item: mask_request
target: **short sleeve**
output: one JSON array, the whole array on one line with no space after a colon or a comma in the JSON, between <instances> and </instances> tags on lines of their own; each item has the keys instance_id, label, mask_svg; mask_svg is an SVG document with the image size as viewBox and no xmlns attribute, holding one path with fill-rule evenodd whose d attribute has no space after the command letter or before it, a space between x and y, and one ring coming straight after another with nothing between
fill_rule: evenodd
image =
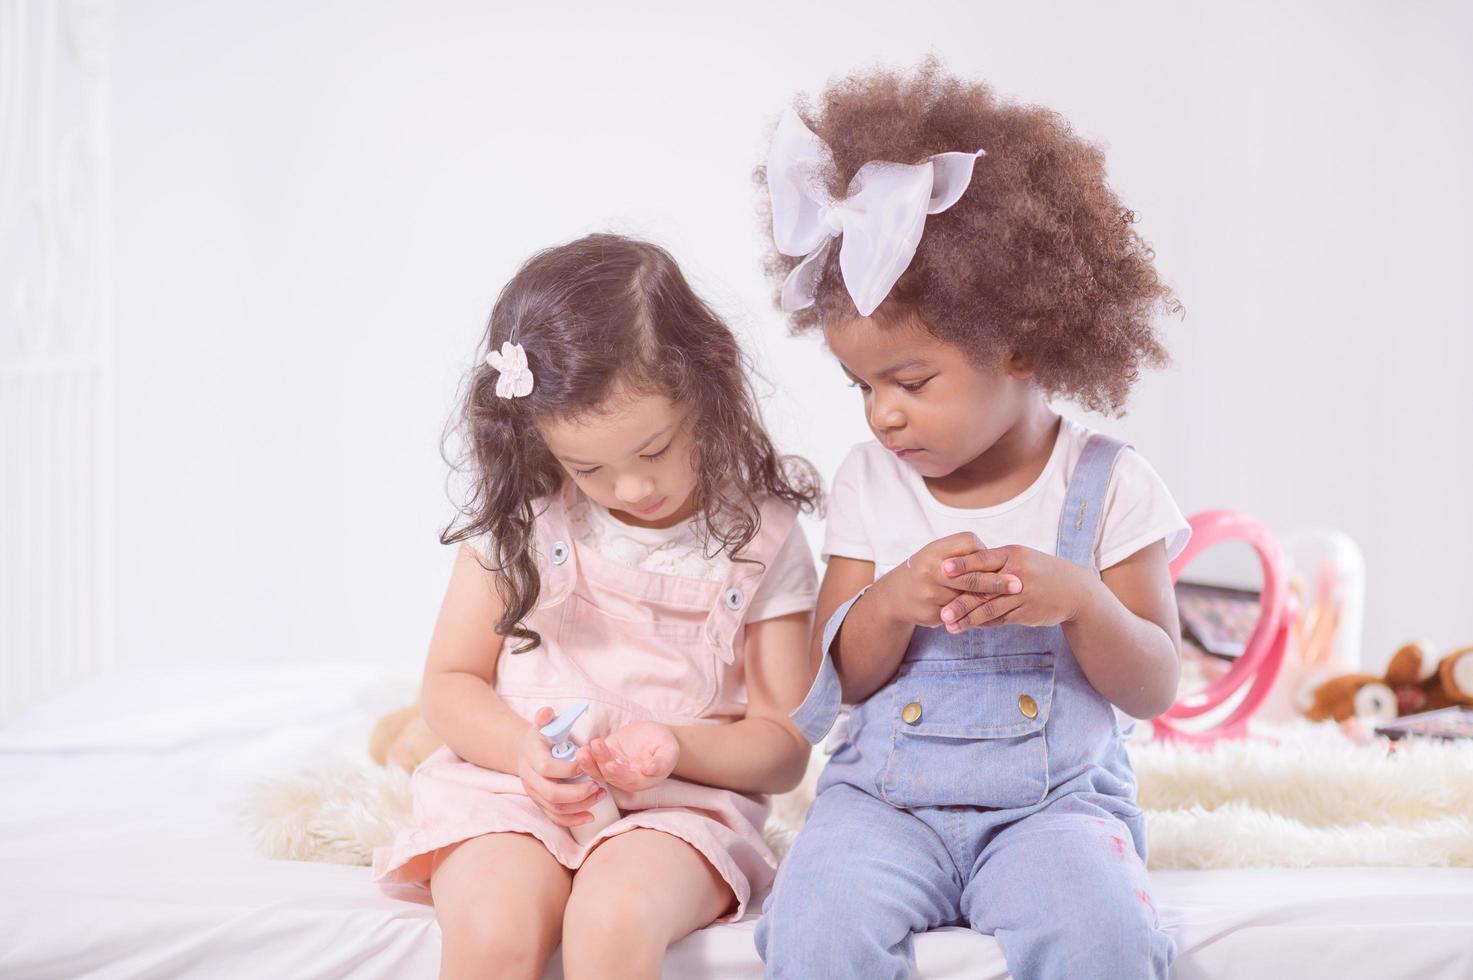
<instances>
[{"instance_id":1,"label":"short sleeve","mask_svg":"<svg viewBox=\"0 0 1473 980\"><path fill-rule=\"evenodd\" d=\"M875 549L865 526L863 489L866 484L866 461L860 447L855 446L839 467L828 495L824 543L821 556L824 561L834 556L870 561L875 561Z\"/></svg>"},{"instance_id":2,"label":"short sleeve","mask_svg":"<svg viewBox=\"0 0 1473 980\"><path fill-rule=\"evenodd\" d=\"M756 622L794 613L811 611L816 603L817 589L817 576L812 552L801 526L795 521L791 530L766 572L748 609L745 622Z\"/></svg>"},{"instance_id":3,"label":"short sleeve","mask_svg":"<svg viewBox=\"0 0 1473 980\"><path fill-rule=\"evenodd\" d=\"M1168 561L1180 554L1190 538L1191 529L1161 478L1145 459L1132 449L1124 449L1117 460L1111 477L1096 555L1098 568L1102 570L1117 564L1141 549L1158 541L1164 541Z\"/></svg>"}]
</instances>

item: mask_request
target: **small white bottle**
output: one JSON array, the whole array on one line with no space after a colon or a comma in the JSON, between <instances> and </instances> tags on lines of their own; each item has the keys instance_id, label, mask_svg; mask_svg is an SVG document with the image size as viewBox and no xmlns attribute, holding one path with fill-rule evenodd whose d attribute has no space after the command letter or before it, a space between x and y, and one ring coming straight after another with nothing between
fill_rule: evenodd
<instances>
[{"instance_id":1,"label":"small white bottle","mask_svg":"<svg viewBox=\"0 0 1473 980\"><path fill-rule=\"evenodd\" d=\"M569 734L576 721L590 705L585 699L575 704L539 730L550 746L553 756L562 761L574 761L578 747ZM585 844L606 827L622 817L608 788L598 783L605 793L590 809L594 820L567 829L579 844ZM592 781L585 772L563 781L571 783Z\"/></svg>"}]
</instances>

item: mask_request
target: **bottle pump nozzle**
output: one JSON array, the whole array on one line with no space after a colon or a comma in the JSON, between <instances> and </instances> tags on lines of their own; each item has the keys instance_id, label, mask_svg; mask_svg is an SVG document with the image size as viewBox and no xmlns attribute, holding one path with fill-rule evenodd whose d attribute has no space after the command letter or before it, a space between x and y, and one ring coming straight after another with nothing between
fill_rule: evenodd
<instances>
[{"instance_id":1,"label":"bottle pump nozzle","mask_svg":"<svg viewBox=\"0 0 1473 980\"><path fill-rule=\"evenodd\" d=\"M577 747L568 735L578 719L589 707L588 700L583 700L571 706L539 730L541 734L552 747L552 755L562 761L567 761L576 757Z\"/></svg>"},{"instance_id":2,"label":"bottle pump nozzle","mask_svg":"<svg viewBox=\"0 0 1473 980\"><path fill-rule=\"evenodd\" d=\"M578 748L569 734L575 723L590 706L586 699L574 704L538 730L551 746L551 754L561 761L572 761L576 756ZM605 794L591 808L594 820L573 826L569 830L575 841L583 845L591 840L606 827L620 818L620 813L612 797L604 787ZM590 779L586 773L581 773L564 781L579 782Z\"/></svg>"}]
</instances>

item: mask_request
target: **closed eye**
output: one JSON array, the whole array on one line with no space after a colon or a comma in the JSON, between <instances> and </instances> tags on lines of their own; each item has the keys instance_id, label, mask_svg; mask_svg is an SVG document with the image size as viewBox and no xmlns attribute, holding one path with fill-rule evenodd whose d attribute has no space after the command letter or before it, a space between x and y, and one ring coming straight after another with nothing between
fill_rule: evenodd
<instances>
[{"instance_id":1,"label":"closed eye","mask_svg":"<svg viewBox=\"0 0 1473 980\"><path fill-rule=\"evenodd\" d=\"M913 393L918 392L935 377L934 375L916 382L898 382L902 388L908 392Z\"/></svg>"},{"instance_id":2,"label":"closed eye","mask_svg":"<svg viewBox=\"0 0 1473 980\"><path fill-rule=\"evenodd\" d=\"M655 462L666 456L673 446L674 440L673 438L664 448L654 453L641 455L641 459L651 462ZM574 476L581 479L589 477L602 467L595 466L587 469L579 469L575 467L570 470Z\"/></svg>"}]
</instances>

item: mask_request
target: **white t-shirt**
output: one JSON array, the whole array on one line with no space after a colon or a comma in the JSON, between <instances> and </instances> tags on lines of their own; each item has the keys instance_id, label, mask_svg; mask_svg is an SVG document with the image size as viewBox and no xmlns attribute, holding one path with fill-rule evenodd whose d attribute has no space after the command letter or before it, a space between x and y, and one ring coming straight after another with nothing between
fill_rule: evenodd
<instances>
[{"instance_id":1,"label":"white t-shirt","mask_svg":"<svg viewBox=\"0 0 1473 980\"><path fill-rule=\"evenodd\" d=\"M875 562L877 579L930 542L960 532L972 531L989 547L1020 545L1053 555L1068 482L1091 431L1082 425L1063 416L1057 440L1045 468L1033 484L1008 501L990 507L970 509L949 506L935 499L917 471L873 440L856 445L839 468L829 498L823 559L834 555ZM1168 560L1180 553L1190 537L1190 528L1160 477L1138 453L1127 448L1118 456L1110 478L1095 550L1096 565L1102 571L1156 541L1164 539Z\"/></svg>"},{"instance_id":2,"label":"white t-shirt","mask_svg":"<svg viewBox=\"0 0 1473 980\"><path fill-rule=\"evenodd\" d=\"M708 559L693 520L665 528L649 528L627 525L582 493L577 493L568 513L570 532L581 547L587 547L608 560L645 571L722 582L730 572L731 560L723 553ZM800 526L796 523L773 559L745 613L744 622L756 622L794 613L811 611L816 603L817 577L812 552ZM483 535L472 543L484 557L489 549L489 538Z\"/></svg>"}]
</instances>

